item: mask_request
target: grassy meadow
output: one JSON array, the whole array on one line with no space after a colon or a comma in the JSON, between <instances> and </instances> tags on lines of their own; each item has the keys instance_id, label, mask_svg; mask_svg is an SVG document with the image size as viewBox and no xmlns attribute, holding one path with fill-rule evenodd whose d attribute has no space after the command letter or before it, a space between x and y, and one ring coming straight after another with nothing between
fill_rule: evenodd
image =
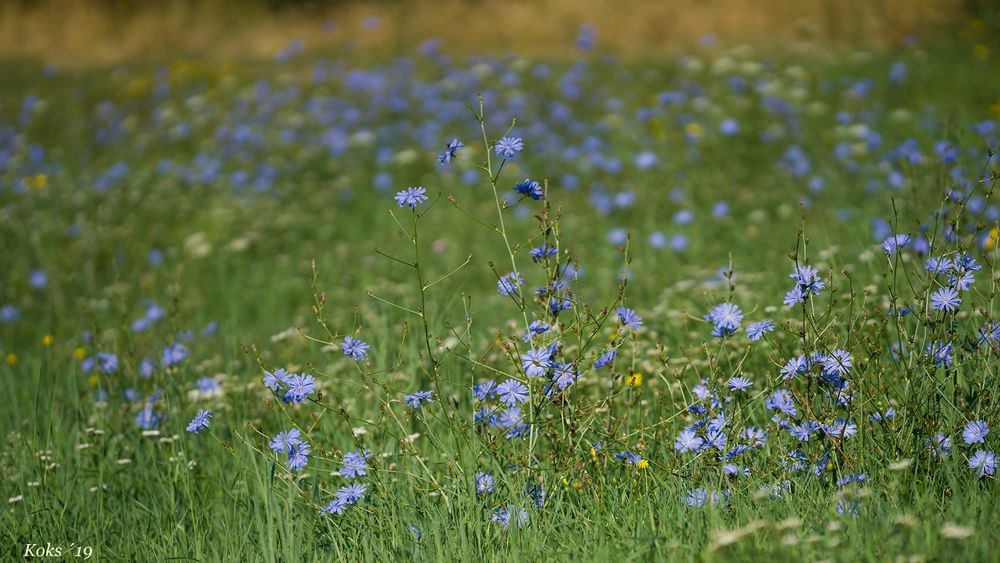
<instances>
[{"instance_id":1,"label":"grassy meadow","mask_svg":"<svg viewBox=\"0 0 1000 563\"><path fill-rule=\"evenodd\" d=\"M15 52L0 63L0 390L7 399L0 415L0 529L4 560L201 561L483 560L868 561L998 560L996 451L1000 444L1000 312L996 311L1000 118L1000 49L993 24L973 19L931 36L901 34L872 49L819 43L788 49L728 42L724 33L676 43L674 53L646 52L597 26L582 25L547 53L460 48L435 40L370 51L364 39L398 23L359 15L336 28L355 42L283 44L266 57L233 54L49 64L38 52Z\"/></svg>"}]
</instances>

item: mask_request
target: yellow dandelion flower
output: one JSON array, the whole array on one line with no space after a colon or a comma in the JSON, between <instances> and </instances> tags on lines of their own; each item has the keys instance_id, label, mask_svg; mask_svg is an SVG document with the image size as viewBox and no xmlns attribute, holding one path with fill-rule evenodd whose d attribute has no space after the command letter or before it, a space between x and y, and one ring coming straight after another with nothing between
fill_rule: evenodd
<instances>
[{"instance_id":1,"label":"yellow dandelion flower","mask_svg":"<svg viewBox=\"0 0 1000 563\"><path fill-rule=\"evenodd\" d=\"M54 341L53 337L50 335L45 335L42 339L41 341L43 346L48 347L52 345Z\"/></svg>"},{"instance_id":2,"label":"yellow dandelion flower","mask_svg":"<svg viewBox=\"0 0 1000 563\"><path fill-rule=\"evenodd\" d=\"M8 353L6 357L7 364L12 365L12 366L16 364L18 359L15 353Z\"/></svg>"},{"instance_id":3,"label":"yellow dandelion flower","mask_svg":"<svg viewBox=\"0 0 1000 563\"><path fill-rule=\"evenodd\" d=\"M99 380L98 376L94 375L93 375L88 378L88 385L93 388L98 386L99 382Z\"/></svg>"},{"instance_id":4,"label":"yellow dandelion flower","mask_svg":"<svg viewBox=\"0 0 1000 563\"><path fill-rule=\"evenodd\" d=\"M626 381L627 385L631 387L637 387L641 385L643 381L643 375L637 372L628 377Z\"/></svg>"},{"instance_id":5,"label":"yellow dandelion flower","mask_svg":"<svg viewBox=\"0 0 1000 563\"><path fill-rule=\"evenodd\" d=\"M35 188L39 190L46 188L48 183L48 179L46 174L39 174L34 176L33 183Z\"/></svg>"},{"instance_id":6,"label":"yellow dandelion flower","mask_svg":"<svg viewBox=\"0 0 1000 563\"><path fill-rule=\"evenodd\" d=\"M591 456L596 458L597 451L593 446L592 448L591 446L590 451Z\"/></svg>"},{"instance_id":7,"label":"yellow dandelion flower","mask_svg":"<svg viewBox=\"0 0 1000 563\"><path fill-rule=\"evenodd\" d=\"M87 354L86 350L82 347L77 347L74 351L74 355L77 360L82 360L86 358Z\"/></svg>"},{"instance_id":8,"label":"yellow dandelion flower","mask_svg":"<svg viewBox=\"0 0 1000 563\"><path fill-rule=\"evenodd\" d=\"M582 488L582 484L579 482L577 481L573 483L572 486L574 489L579 490Z\"/></svg>"},{"instance_id":9,"label":"yellow dandelion flower","mask_svg":"<svg viewBox=\"0 0 1000 563\"><path fill-rule=\"evenodd\" d=\"M643 470L649 467L649 463L647 460L643 459L639 460L636 464L637 469L642 470Z\"/></svg>"},{"instance_id":10,"label":"yellow dandelion flower","mask_svg":"<svg viewBox=\"0 0 1000 563\"><path fill-rule=\"evenodd\" d=\"M701 124L693 122L686 125L684 129L686 135L695 138L701 138L703 132L703 128Z\"/></svg>"}]
</instances>

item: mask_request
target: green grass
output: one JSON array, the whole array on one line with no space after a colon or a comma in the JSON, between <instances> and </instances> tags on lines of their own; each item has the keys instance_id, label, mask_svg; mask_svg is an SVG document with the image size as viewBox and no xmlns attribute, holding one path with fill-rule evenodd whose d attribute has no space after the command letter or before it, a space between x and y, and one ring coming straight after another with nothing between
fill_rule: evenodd
<instances>
[{"instance_id":1,"label":"green grass","mask_svg":"<svg viewBox=\"0 0 1000 563\"><path fill-rule=\"evenodd\" d=\"M416 103L390 110L379 97L310 81L313 60L221 66L188 62L167 72L170 92L155 100L156 67L64 71L48 78L31 65L16 64L0 89L0 123L19 130L14 156L0 172L1 300L21 308L18 322L0 325L0 348L9 359L0 369L5 444L0 454L3 545L9 559L22 558L27 544L91 546L98 560L300 561L329 560L986 560L995 559L997 480L977 478L966 462L974 448L961 444L961 427L974 416L998 424L996 353L963 344L954 369L936 371L920 359L895 364L887 351L901 325L886 314L890 294L920 309L926 298L919 260L887 263L871 233L871 219L886 218L915 234L952 184L931 149L942 138L960 147L969 178L984 165L983 140L971 130L999 99L996 58L977 59L966 44L930 44L918 51L794 60L788 55L756 71L794 106L799 136L764 144L758 135L781 121L762 108L756 96L733 96L724 78L677 61L600 61L583 80L585 95L570 104L579 127L552 118L557 81L533 76L528 61L501 60L521 81L504 87L497 69L472 87L440 81L442 70L422 60L413 71L382 70L404 95L438 84L436 99L460 106L485 89L491 139L501 137L513 96L528 98L516 114L521 135L537 123L570 146L599 133L605 155L625 164L617 175L545 146L534 133L498 183L502 193L523 176L550 179L548 225L582 268L565 347L588 358L610 342L624 342L615 371L587 372L565 403L538 411L536 458L527 472L527 441L498 439L473 427L471 385L512 367L503 349L519 343L521 311L496 293L496 274L510 271L508 250L492 228L498 213L487 178L470 187L458 178L468 162L439 168L432 152L456 135L470 146L465 158L479 162L483 148L471 112L448 113L430 140L420 127L440 119ZM769 424L759 392L779 385L778 368L797 350L800 316L780 305L793 265L789 253L818 265L834 284L808 314L807 340L817 349L850 348L856 357L859 435L831 459L830 474L866 473L866 482L845 487L781 468L787 435L748 459L749 478L725 479L714 456L675 455L673 448L694 383L740 372L755 379L754 394L740 403L740 423ZM992 251L976 252L984 267L959 316L905 327L913 350L944 334L964 343L993 311ZM749 322L771 316L782 326L767 342L713 340L701 318L713 304L728 300L740 304ZM316 513L346 481L337 475L342 454L365 447L374 453L367 497L341 517ZM838 142L852 137L832 120L839 111L872 112L882 147L854 153L862 172L851 175L831 156ZM333 155L319 142L327 127L308 107L327 96L341 97L331 114L361 109L349 132L379 130L372 143L356 136L345 153ZM419 270L427 290L423 306L415 269L381 255L414 261L409 210L396 209L390 194L412 184L442 195L419 223ZM313 373L322 384L315 401L285 406L261 385L262 366ZM545 282L525 255L543 204L526 200L503 214L529 288ZM304 472L290 475L266 441L292 424L308 431L314 454ZM916 139L928 162L897 167L906 179L900 190L864 188L891 171L876 158L908 138ZM189 359L146 380L138 375L141 359L154 356L182 330L194 331ZM697 81L709 97L642 122L635 113L687 80ZM146 397L161 387L159 434L145 436L133 421L142 404L121 398L128 387ZM187 182L160 161L187 166L201 153L217 156L225 172L207 181ZM638 337L621 334L605 312L622 297L645 319ZM322 344L354 331L373 346L367 367ZM634 190L636 205L603 214L588 201L597 182L612 192ZM232 189L231 174L265 164L279 173L267 190ZM808 151L813 172L796 179L774 165L791 143ZM274 92L295 87L268 112L231 117L242 105L256 109L255 83L266 80ZM265 149L220 140L219 127L248 124L266 139ZM731 489L728 505L691 508L683 500L692 488ZM116 352L121 369L98 377L83 372L78 356ZM528 506L529 523L507 530L489 521L495 506ZM129 329L147 298L164 307L167 316L143 333ZM930 458L923 443L934 428L949 432L955 449L949 458ZM654 230L687 235L686 250L656 249L646 241ZM403 407L402 394L437 389L435 402L417 415ZM17 125L21 99L32 93L45 101L29 125ZM189 435L183 428L199 408L213 409L211 430ZM498 489L484 500L471 489L476 471L493 472ZM103 193L94 188L97 178L119 161L129 170ZM868 77L875 82L865 102L840 95L853 81ZM197 378L216 377L223 395L193 399ZM909 64L906 86L891 87L884 78L896 59ZM683 112L703 126L704 138L696 146L684 141ZM891 425L868 423L871 408L893 405L900 413ZM638 470L611 457L624 448L643 454L650 467ZM521 492L526 483L545 485L545 506L537 508ZM740 120L739 136L720 137L716 125L726 115ZM638 170L630 163L644 149L660 157L654 169ZM633 233L626 250L606 239L614 227ZM858 515L837 514L837 499L860 500ZM44 291L27 285L34 268L49 274ZM28 144L46 147L45 165L30 163ZM671 224L681 208L696 213L691 226ZM390 189L373 188L379 171L392 173ZM726 219L710 218L717 201L730 204ZM791 487L777 499L766 493L787 478ZM825 177L825 190L809 194L812 175ZM548 61L554 78L569 67L566 61ZM159 268L146 260L154 247L165 255ZM723 266L736 272L730 284L716 275ZM567 171L581 179L575 191L564 184ZM109 127L117 132L109 143L94 138ZM393 149L381 164L374 155L380 145ZM299 131L288 143L277 141L285 128ZM625 383L631 373L644 374L640 386ZM192 127L186 137L171 133L181 123ZM601 438L608 446L592 455L589 446ZM624 288L616 282L626 266L631 277ZM737 68L754 57L736 53ZM215 320L217 335L199 333Z\"/></svg>"}]
</instances>

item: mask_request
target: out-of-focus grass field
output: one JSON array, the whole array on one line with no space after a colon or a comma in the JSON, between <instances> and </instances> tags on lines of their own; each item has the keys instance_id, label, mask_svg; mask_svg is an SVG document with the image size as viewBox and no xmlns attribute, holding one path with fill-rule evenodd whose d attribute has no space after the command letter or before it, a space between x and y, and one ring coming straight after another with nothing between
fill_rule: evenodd
<instances>
[{"instance_id":1,"label":"out-of-focus grass field","mask_svg":"<svg viewBox=\"0 0 1000 563\"><path fill-rule=\"evenodd\" d=\"M1000 137L1000 47L990 20L947 21L948 2L916 3L902 23L869 10L855 20L837 3L821 4L839 15L789 22L769 39L737 45L779 21L809 17L790 1L740 27L735 18L708 19L737 5L721 1L684 13L646 8L681 36L660 43L654 26L616 34L634 20L595 4L596 46L591 50L568 11L551 10L554 32L517 30L533 13L526 4L405 8L348 6L329 24L299 19L283 31L305 39L301 45L267 32L247 43L193 32L183 59L149 41L175 20L151 18L136 31L81 26L74 36L43 38L0 32L0 332L3 447L0 451L3 549L11 561L34 544L62 546L70 560L86 545L98 560L294 561L399 559L820 560L847 561L996 560L999 491L994 477L979 478L967 463L976 449L996 450L995 430L978 447L961 442L969 419L998 424L996 352L978 350L973 332L992 315L997 209L990 199L999 163L987 153ZM559 209L558 244L576 260L573 300L619 305L621 278L628 278L626 303L643 317L644 327L632 341L612 321L595 329L597 348L624 341L612 373L585 367L572 397L537 415L538 447L533 456L473 423L472 385L506 370L504 348L520 342L522 313L497 293L497 275L511 270L489 181L472 165L484 160L483 138L473 116L479 92L485 97L487 137L523 136L525 150L505 164L499 186L510 205L502 213L528 288L547 283L526 254L539 243L534 215ZM960 189L979 222L970 247L984 267L960 314L913 327L913 334L948 334L962 351L947 372L903 370L888 310L927 305L918 290L904 303L879 244L891 232L934 233L932 215L950 191ZM834 280L829 316L816 315L815 346L853 350L860 435L813 453L790 438L755 394L780 384L779 368L797 349L796 313L781 305L796 252ZM687 411L695 383L740 374L754 379L753 399L732 399L770 438L738 478L724 475L716 455L677 454L673 440L697 416ZM740 304L749 321L771 317L781 327L767 341L713 340L702 315L722 300ZM316 513L347 480L337 473L345 452L371 449L366 498L338 517ZM261 383L264 368L316 374L320 392L302 404L285 404ZM294 425L309 436L313 454L303 472L289 472L267 440ZM432 200L414 245L410 210L396 206L392 195L409 186L426 186ZM548 181L543 203L506 195L524 177ZM368 362L354 362L337 348L346 333L372 344ZM447 19L455 41L415 42L435 19ZM528 506L526 526L496 524L496 507ZM951 456L928 454L930 426L952 436ZM420 411L404 407L403 395L434 386L435 400ZM498 481L492 496L476 494L472 475L488 470ZM452 137L468 145L445 167L435 157ZM785 453L805 449L817 471L791 469ZM44 19L9 8L0 30ZM200 408L214 412L209 431L184 431ZM726 502L690 503L695 489L725 491ZM177 364L163 361L164 348L180 343L190 353ZM622 449L643 455L643 468L614 458ZM524 480L545 489L545 502L524 493ZM891 406L899 413L885 424L868 421ZM281 28L282 16L240 29ZM919 271L926 256L915 251L904 260ZM418 247L422 281L407 267ZM837 478L860 473L866 479L844 486ZM117 367L103 366L100 354L115 354ZM875 35L858 38L854 20ZM613 401L587 403L611 390Z\"/></svg>"},{"instance_id":2,"label":"out-of-focus grass field","mask_svg":"<svg viewBox=\"0 0 1000 563\"><path fill-rule=\"evenodd\" d=\"M127 0L47 0L40 2L8 2L0 6L0 54L67 65L132 63L143 60L198 56L219 60L270 58L294 40L302 41L308 50L329 55L330 46L352 45L354 57L384 57L410 51L423 40L446 37L450 51L464 54L511 53L564 57L575 57L574 40L581 24L600 22L602 51L635 58L660 57L686 51L709 33L730 47L748 41L775 51L827 49L834 46L888 48L915 34L936 35L943 29L951 30L960 18L996 18L996 8L984 0L769 0L765 9L754 0L665 0L651 3L638 0L387 0L377 2L284 0L226 0L135 3Z\"/></svg>"}]
</instances>

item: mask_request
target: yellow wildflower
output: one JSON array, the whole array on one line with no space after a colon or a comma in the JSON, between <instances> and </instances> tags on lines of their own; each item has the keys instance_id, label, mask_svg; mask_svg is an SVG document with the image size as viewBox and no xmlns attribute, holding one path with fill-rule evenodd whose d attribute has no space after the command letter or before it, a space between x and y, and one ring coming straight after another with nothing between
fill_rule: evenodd
<instances>
[{"instance_id":1,"label":"yellow wildflower","mask_svg":"<svg viewBox=\"0 0 1000 563\"><path fill-rule=\"evenodd\" d=\"M990 250L995 249L997 241L1000 236L1000 231L997 227L993 227L990 231L988 236L984 244L985 249Z\"/></svg>"},{"instance_id":2,"label":"yellow wildflower","mask_svg":"<svg viewBox=\"0 0 1000 563\"><path fill-rule=\"evenodd\" d=\"M699 123L693 122L686 125L684 129L686 135L693 138L698 139L702 137L703 131L703 127Z\"/></svg>"}]
</instances>

